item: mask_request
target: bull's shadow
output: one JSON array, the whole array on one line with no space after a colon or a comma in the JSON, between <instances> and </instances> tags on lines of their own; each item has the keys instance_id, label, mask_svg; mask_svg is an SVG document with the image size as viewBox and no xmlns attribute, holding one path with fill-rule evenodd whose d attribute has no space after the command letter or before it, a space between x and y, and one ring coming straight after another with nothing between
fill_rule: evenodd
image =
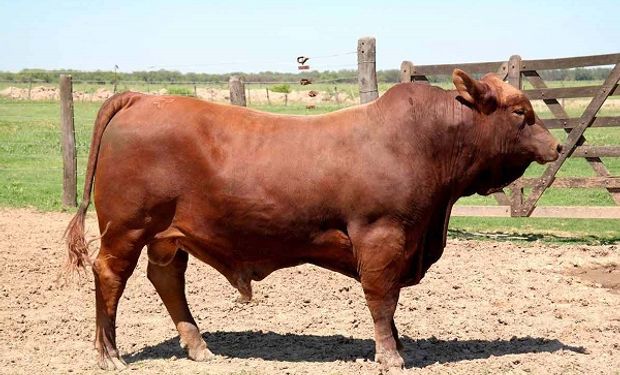
<instances>
[{"instance_id":1,"label":"bull's shadow","mask_svg":"<svg viewBox=\"0 0 620 375\"><path fill-rule=\"evenodd\" d=\"M203 335L210 349L214 354L234 358L260 358L266 360L271 360L295 362L302 361L312 362L353 361L359 358L372 360L374 353L374 341L370 339L359 339L349 338L339 335L324 336L297 334L282 334L271 332L257 332L253 331L233 332L219 331ZM433 337L426 339L415 339L401 335L401 340L405 347L403 354L407 367L425 367L436 362L443 363L477 359L513 354L552 352L563 350L567 350L579 353L587 353L584 347L566 345L555 339L525 337L506 340L440 340ZM154 358L165 358L174 356L184 358L186 353L180 348L177 337L127 355L123 358L129 363Z\"/></svg>"}]
</instances>

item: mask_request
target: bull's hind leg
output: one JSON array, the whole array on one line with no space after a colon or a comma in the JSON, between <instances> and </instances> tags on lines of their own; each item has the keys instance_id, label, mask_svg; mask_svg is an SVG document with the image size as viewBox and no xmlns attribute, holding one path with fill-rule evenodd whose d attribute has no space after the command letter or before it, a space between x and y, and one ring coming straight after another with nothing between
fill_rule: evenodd
<instances>
[{"instance_id":1,"label":"bull's hind leg","mask_svg":"<svg viewBox=\"0 0 620 375\"><path fill-rule=\"evenodd\" d=\"M96 326L95 347L98 352L98 364L103 369L121 369L127 366L118 352L116 342L116 315L119 300L124 290L127 281L133 272L138 260L142 245L136 242L142 233L135 232L125 236L115 236L112 232L103 237L99 253L92 267L95 281L96 299Z\"/></svg>"},{"instance_id":2,"label":"bull's hind leg","mask_svg":"<svg viewBox=\"0 0 620 375\"><path fill-rule=\"evenodd\" d=\"M174 322L180 337L181 346L186 349L190 359L197 361L204 361L210 359L213 355L209 350L203 338L189 309L185 293L185 273L188 261L188 253L182 250L177 250L175 244L171 241L163 241L149 245L148 249L149 257L149 263L147 269L147 276L156 289Z\"/></svg>"}]
</instances>

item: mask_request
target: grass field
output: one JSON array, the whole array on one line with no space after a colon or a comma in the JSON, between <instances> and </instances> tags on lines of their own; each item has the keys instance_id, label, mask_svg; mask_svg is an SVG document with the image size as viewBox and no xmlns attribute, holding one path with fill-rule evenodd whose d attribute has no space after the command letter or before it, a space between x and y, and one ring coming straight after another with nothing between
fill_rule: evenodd
<instances>
[{"instance_id":1,"label":"grass field","mask_svg":"<svg viewBox=\"0 0 620 375\"><path fill-rule=\"evenodd\" d=\"M0 99L0 206L17 207L31 206L41 210L61 210L62 161L59 138L59 102L17 101ZM455 236L480 238L491 237L495 239L538 240L581 242L620 242L620 224L618 220L539 219L527 218L452 218L451 223L451 234ZM89 147L92 127L100 102L75 102L75 122L78 153L78 189L81 193L84 169ZM614 205L605 189L551 189L546 192L541 200L540 205L590 205L597 206ZM620 145L620 128L594 129L587 130L586 135L589 145ZM332 104L322 104L317 109L309 110L299 103L286 106L259 106L255 108L273 112L299 114L316 114L336 110L342 107ZM594 176L593 171L583 159L570 159L561 169L559 176ZM494 198L474 196L462 199L459 204L496 204ZM578 116L588 103L578 100L566 105L571 116ZM602 115L620 115L619 100L615 99L605 106ZM605 161L613 175L620 175L620 160L611 158ZM538 176L544 167L534 165L525 173L530 176ZM556 137L565 138L563 131L555 131ZM550 117L548 112L540 111L541 117Z\"/></svg>"}]
</instances>

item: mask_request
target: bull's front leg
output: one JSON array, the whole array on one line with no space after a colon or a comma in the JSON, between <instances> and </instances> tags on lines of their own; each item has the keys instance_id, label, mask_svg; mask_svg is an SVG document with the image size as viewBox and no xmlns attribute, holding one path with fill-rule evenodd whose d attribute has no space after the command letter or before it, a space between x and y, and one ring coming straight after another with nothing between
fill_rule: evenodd
<instances>
[{"instance_id":1,"label":"bull's front leg","mask_svg":"<svg viewBox=\"0 0 620 375\"><path fill-rule=\"evenodd\" d=\"M386 218L369 224L353 224L349 226L349 233L355 252L360 279L365 296L374 324L376 349L375 360L385 367L404 367L404 361L398 352L400 345L393 319L399 296L400 288L400 277L403 267L403 257L406 238L404 230L400 224Z\"/></svg>"}]
</instances>

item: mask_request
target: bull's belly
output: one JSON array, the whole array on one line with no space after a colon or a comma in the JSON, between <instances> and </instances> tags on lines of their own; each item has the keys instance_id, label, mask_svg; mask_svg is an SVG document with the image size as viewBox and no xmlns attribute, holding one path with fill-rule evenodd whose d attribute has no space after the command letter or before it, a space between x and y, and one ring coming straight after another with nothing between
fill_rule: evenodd
<instances>
[{"instance_id":1,"label":"bull's belly","mask_svg":"<svg viewBox=\"0 0 620 375\"><path fill-rule=\"evenodd\" d=\"M309 263L358 279L357 267L350 239L343 231L336 229L328 229L318 230L311 233L298 233L294 236L274 236L246 233L240 228L219 228L212 224L208 229L204 226L194 228L184 225L176 226L165 231L171 235L159 235L148 245L149 259L157 263L166 263L179 248L186 251L198 259L212 266L227 278L231 284L241 291L248 287L250 280L261 280L278 269Z\"/></svg>"}]
</instances>

